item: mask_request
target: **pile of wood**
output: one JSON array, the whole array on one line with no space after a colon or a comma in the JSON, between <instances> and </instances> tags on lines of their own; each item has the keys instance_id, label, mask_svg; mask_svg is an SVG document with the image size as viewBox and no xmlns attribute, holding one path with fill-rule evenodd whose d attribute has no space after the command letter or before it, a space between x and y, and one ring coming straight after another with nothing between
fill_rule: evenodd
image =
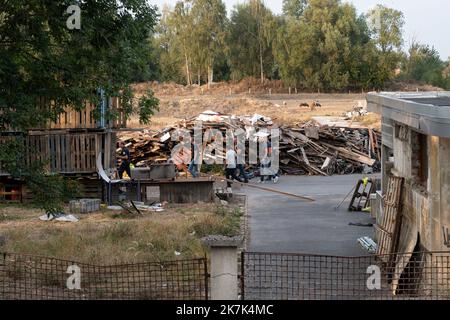
<instances>
[{"instance_id":1,"label":"pile of wood","mask_svg":"<svg viewBox=\"0 0 450 320\"><path fill-rule=\"evenodd\" d=\"M282 135L280 141L280 168L284 173L293 174L324 175L360 173L365 171L375 171L379 170L379 164L381 156L380 143L381 145L381 134L372 129L350 128L341 128L324 126L320 127L316 126L311 123L307 123L293 127L281 127Z\"/></svg>"},{"instance_id":2,"label":"pile of wood","mask_svg":"<svg viewBox=\"0 0 450 320\"><path fill-rule=\"evenodd\" d=\"M342 128L323 126L317 126L313 121L292 126L280 126L280 139L279 150L280 168L283 173L295 175L325 175L358 173L379 170L381 134L375 130L364 128ZM178 123L159 132L146 131L122 134L119 138L124 141L130 152L133 164L138 167L147 166L153 163L165 162L170 159L172 150L178 142L172 141L171 136L175 131L182 129L193 134L195 122L195 118ZM210 121L203 121L203 130L210 129L216 129L224 134L227 129L242 129L248 132L249 128L254 128L256 132L263 128L272 128L272 122L268 119L262 118L255 121L248 117L219 116ZM210 142L207 138L201 148L205 148ZM224 158L224 154L215 156Z\"/></svg>"}]
</instances>

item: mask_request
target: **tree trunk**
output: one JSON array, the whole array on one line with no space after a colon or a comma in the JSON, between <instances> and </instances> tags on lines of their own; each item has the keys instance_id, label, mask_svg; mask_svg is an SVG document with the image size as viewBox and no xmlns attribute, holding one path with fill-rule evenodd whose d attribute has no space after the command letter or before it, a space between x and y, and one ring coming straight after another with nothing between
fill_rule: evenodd
<instances>
[{"instance_id":1,"label":"tree trunk","mask_svg":"<svg viewBox=\"0 0 450 320\"><path fill-rule=\"evenodd\" d=\"M208 66L208 87L209 89L212 84L214 80L214 72L213 67L211 62Z\"/></svg>"},{"instance_id":2,"label":"tree trunk","mask_svg":"<svg viewBox=\"0 0 450 320\"><path fill-rule=\"evenodd\" d=\"M183 46L185 58L186 76L187 84L189 87L192 83L191 78L191 74L189 64L189 59L187 51L185 42L183 40Z\"/></svg>"},{"instance_id":3,"label":"tree trunk","mask_svg":"<svg viewBox=\"0 0 450 320\"><path fill-rule=\"evenodd\" d=\"M263 58L262 45L261 40L259 44L260 48L260 64L261 80L261 84L264 84L264 73Z\"/></svg>"},{"instance_id":4,"label":"tree trunk","mask_svg":"<svg viewBox=\"0 0 450 320\"><path fill-rule=\"evenodd\" d=\"M191 81L190 75L189 60L187 55L185 52L185 59L186 73L187 85L191 85L192 84Z\"/></svg>"}]
</instances>

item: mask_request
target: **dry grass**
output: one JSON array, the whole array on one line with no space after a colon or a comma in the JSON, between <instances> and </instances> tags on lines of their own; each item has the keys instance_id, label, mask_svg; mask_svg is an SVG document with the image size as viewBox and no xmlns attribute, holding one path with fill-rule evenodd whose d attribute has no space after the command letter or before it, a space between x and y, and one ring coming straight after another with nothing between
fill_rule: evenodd
<instances>
[{"instance_id":1,"label":"dry grass","mask_svg":"<svg viewBox=\"0 0 450 320\"><path fill-rule=\"evenodd\" d=\"M355 120L357 122L364 126L375 129L380 130L381 130L381 116L377 114L371 114L373 113L364 116L356 117Z\"/></svg>"},{"instance_id":2,"label":"dry grass","mask_svg":"<svg viewBox=\"0 0 450 320\"><path fill-rule=\"evenodd\" d=\"M239 210L231 207L219 207L213 204L200 204L185 206L173 206L161 213L147 213L142 217L133 218L110 211L87 215L81 215L80 221L75 223L51 222L44 222L37 219L43 213L35 209L20 207L0 207L0 234L5 235L8 242L0 250L8 252L24 253L56 257L88 263L99 264L133 263L147 261L170 260L203 256L205 252L200 240L203 235L214 234L235 235L239 233L240 218L241 214Z\"/></svg>"},{"instance_id":3,"label":"dry grass","mask_svg":"<svg viewBox=\"0 0 450 320\"><path fill-rule=\"evenodd\" d=\"M235 94L231 95L217 94L211 94L171 95L156 92L156 96L160 99L160 111L151 119L151 123L148 127L155 130L163 128L180 120L193 117L205 110L211 110L225 114L244 115L251 115L258 113L270 117L279 125L296 123L306 121L315 116L340 116L353 109L353 107L364 101L366 97L362 94L282 94L262 95ZM302 103L309 103L317 99L323 106L312 111L308 108L298 106ZM138 119L133 118L128 122L128 126L132 128L139 128L144 126L139 124Z\"/></svg>"}]
</instances>

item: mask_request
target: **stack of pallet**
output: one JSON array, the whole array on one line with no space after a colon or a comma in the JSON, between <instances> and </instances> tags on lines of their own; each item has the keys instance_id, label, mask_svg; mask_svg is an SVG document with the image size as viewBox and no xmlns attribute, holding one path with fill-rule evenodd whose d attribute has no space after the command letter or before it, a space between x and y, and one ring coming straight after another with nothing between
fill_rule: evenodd
<instances>
[{"instance_id":1,"label":"stack of pallet","mask_svg":"<svg viewBox=\"0 0 450 320\"><path fill-rule=\"evenodd\" d=\"M283 173L297 175L325 175L359 173L369 168L377 171L380 158L380 150L381 134L375 130L364 128L342 128L323 126L319 126L312 122L308 122L292 126L279 126L280 132L279 152L280 168ZM133 164L138 167L167 161L171 155L171 151L176 144L171 138L175 131L180 130L193 134L196 118L185 120L158 132L145 131L125 134L119 137L130 150ZM262 117L255 117L216 116L213 121L202 121L203 134L208 129L215 129L225 137L226 129L241 129L245 132L253 134L261 129L272 128L273 124L270 119ZM210 141L208 137L201 147L207 146Z\"/></svg>"}]
</instances>

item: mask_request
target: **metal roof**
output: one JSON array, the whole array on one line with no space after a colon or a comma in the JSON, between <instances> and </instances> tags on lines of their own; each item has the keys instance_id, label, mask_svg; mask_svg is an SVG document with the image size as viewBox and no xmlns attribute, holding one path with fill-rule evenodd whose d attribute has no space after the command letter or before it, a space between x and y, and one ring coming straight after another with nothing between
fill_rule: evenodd
<instances>
[{"instance_id":1,"label":"metal roof","mask_svg":"<svg viewBox=\"0 0 450 320\"><path fill-rule=\"evenodd\" d=\"M417 93L395 92L383 92L379 93L369 93L367 97L368 106L368 110L382 115L384 117L409 126L420 132L429 135L444 137L450 138L450 92L425 92Z\"/></svg>"}]
</instances>

